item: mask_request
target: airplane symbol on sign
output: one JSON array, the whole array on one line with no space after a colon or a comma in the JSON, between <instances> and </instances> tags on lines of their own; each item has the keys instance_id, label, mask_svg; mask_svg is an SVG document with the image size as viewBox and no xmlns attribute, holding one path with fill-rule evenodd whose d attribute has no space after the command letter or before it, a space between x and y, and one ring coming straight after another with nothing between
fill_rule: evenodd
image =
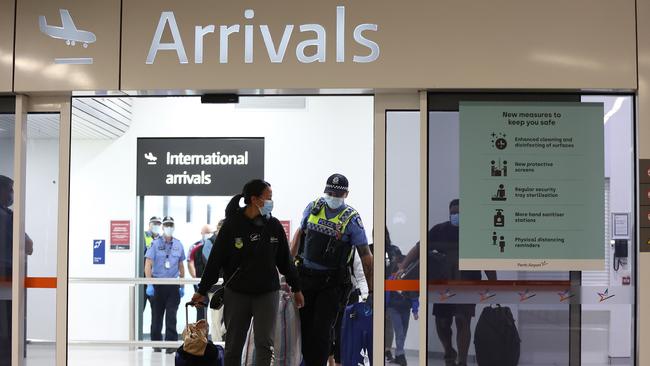
<instances>
[{"instance_id":1,"label":"airplane symbol on sign","mask_svg":"<svg viewBox=\"0 0 650 366\"><path fill-rule=\"evenodd\" d=\"M157 157L150 152L144 155L145 159L149 160L148 161L147 164L150 165L156 165L157 163Z\"/></svg>"},{"instance_id":2,"label":"airplane symbol on sign","mask_svg":"<svg viewBox=\"0 0 650 366\"><path fill-rule=\"evenodd\" d=\"M89 44L95 43L97 39L95 34L89 31L79 30L76 26L68 10L66 9L59 9L62 26L58 26L48 25L46 17L42 15L38 17L39 23L39 28L41 32L50 37L56 39L64 40L66 45L74 47L78 41L84 48L88 48ZM91 64L94 62L93 58L87 57L80 58L55 58L55 64L74 64L78 65Z\"/></svg>"}]
</instances>

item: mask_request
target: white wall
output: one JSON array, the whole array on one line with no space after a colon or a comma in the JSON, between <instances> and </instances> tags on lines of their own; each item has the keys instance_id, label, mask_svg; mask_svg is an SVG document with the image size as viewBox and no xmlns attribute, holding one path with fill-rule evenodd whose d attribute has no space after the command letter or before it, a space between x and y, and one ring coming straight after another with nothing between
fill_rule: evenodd
<instances>
[{"instance_id":1,"label":"white wall","mask_svg":"<svg viewBox=\"0 0 650 366\"><path fill-rule=\"evenodd\" d=\"M135 277L136 251L122 252L107 251L106 265L92 265L92 239L108 239L109 220L132 220L132 237L135 238L135 223L137 219L135 186L136 172L136 137L265 137L265 177L273 186L275 206L274 215L281 219L290 219L295 228L306 205L322 194L326 178L332 173L339 172L346 175L350 182L350 194L348 202L358 210L363 218L368 236L372 229L373 97L307 97L306 109L248 109L236 108L232 105L201 105L199 98L134 98L133 103L133 123L124 136L112 141L73 140L71 155L70 248L70 277ZM128 290L126 286L79 285L71 284L69 300L69 332L71 340L116 339L128 339ZM187 227L182 213L182 222L178 229L178 236L187 246L197 239L197 235L203 220L197 219L197 226ZM182 329L184 317L179 317L178 329ZM88 299L93 299L93 307L88 306ZM192 296L188 286L186 296ZM218 202L215 209L220 210Z\"/></svg>"}]
</instances>

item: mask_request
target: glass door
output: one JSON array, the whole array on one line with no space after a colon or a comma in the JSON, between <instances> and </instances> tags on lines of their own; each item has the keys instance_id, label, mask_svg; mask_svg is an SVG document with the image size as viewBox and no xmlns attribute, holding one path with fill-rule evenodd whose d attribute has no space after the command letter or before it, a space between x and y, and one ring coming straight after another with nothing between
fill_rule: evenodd
<instances>
[{"instance_id":1,"label":"glass door","mask_svg":"<svg viewBox=\"0 0 650 366\"><path fill-rule=\"evenodd\" d=\"M0 205L5 215L3 233L12 239L13 245L7 262L12 274L12 284L10 302L12 315L10 325L12 349L7 355L11 355L13 365L61 365L65 363L65 352L61 353L59 348L66 340L66 281L62 281L61 268L67 268L65 254L67 230L60 229L67 227L67 171L58 162L67 162L67 149L60 146L67 146L66 132L69 125L69 99L54 97L43 99L18 96L16 100L16 113L13 121L3 120L4 134L13 134L13 148L6 149L3 155L9 157L13 164L13 170L6 164L0 173L3 184L3 195L8 190L13 196L13 200L3 201ZM8 141L2 148L9 147Z\"/></svg>"},{"instance_id":2,"label":"glass door","mask_svg":"<svg viewBox=\"0 0 650 366\"><path fill-rule=\"evenodd\" d=\"M634 135L633 100L632 96L491 94L429 93L428 254L428 365L475 365L484 357L516 357L521 365L634 365L635 246L634 241ZM603 216L589 230L602 231L604 236L588 246L596 248L602 259L596 271L557 271L507 270L495 267L486 259L481 271L459 271L458 228L460 223L461 244L463 235L462 225L469 225L473 212L461 212L460 207L474 206L462 202L459 179L461 166L472 157L458 153L470 144L469 134L461 134L459 104L465 102L516 102L552 106L556 103L595 103L602 108L604 175L601 179L603 200ZM518 135L495 130L486 140L486 151L494 156L491 176L473 183L476 190L481 190L483 181L494 184L488 205L501 204L529 188L524 182L520 162L539 160L547 152L540 152L542 148L568 149L587 135L586 130L570 138L559 132L554 136L534 139L529 141ZM514 233L503 229L522 217L512 217L518 208L495 213L485 242L496 254L516 251L523 247L535 249L553 242L544 234L528 240L525 230ZM490 332L485 323L498 309L507 309L513 325L510 339L501 337L498 342L510 345L499 356L490 351ZM560 180L542 179L532 186L539 194L522 195L537 200L528 212L547 212L552 199L536 199L560 195L564 185ZM508 155L507 147L530 147L529 155ZM547 160L560 164L563 160L557 156ZM564 204L577 197L564 195Z\"/></svg>"}]
</instances>

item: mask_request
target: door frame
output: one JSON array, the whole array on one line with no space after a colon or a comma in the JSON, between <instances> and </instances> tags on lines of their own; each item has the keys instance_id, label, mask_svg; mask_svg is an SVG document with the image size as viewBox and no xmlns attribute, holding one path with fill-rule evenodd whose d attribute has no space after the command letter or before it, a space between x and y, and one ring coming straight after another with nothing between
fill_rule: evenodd
<instances>
[{"instance_id":1,"label":"door frame","mask_svg":"<svg viewBox=\"0 0 650 366\"><path fill-rule=\"evenodd\" d=\"M56 297L56 338L55 342L56 358L55 366L66 366L68 359L68 257L70 178L71 118L72 95L40 96L16 95L16 127L14 153L15 200L14 207L14 236L13 259L18 265L13 267L12 297L17 300L12 303L13 311L12 344L12 366L24 366L26 361L23 357L25 350L22 340L25 334L24 319L25 270L24 255L25 215L25 191L27 114L32 113L58 113L60 117L58 162L59 167ZM386 117L387 111L406 110L419 110L421 115L420 136L425 139L427 126L427 91L405 90L397 92L374 94L374 153L373 164L374 186L373 211L375 232L374 239L375 253L385 253L384 239L386 220ZM384 363L383 349L384 345L384 297L384 255L375 255L374 260L375 268L373 286L377 293L373 306L373 313L380 316L375 316L373 322L373 363L380 365ZM426 169L421 169L420 180L421 193L426 194L427 182ZM426 350L426 327L420 327L420 334L419 338L420 350ZM421 145L421 167L427 167L426 140ZM426 281L420 281L420 293L421 301L426 300ZM425 366L427 361L426 351L421 351L419 357L419 366ZM426 221L421 222L421 240L426 238ZM422 204L421 211L426 212L427 206Z\"/></svg>"},{"instance_id":2,"label":"door frame","mask_svg":"<svg viewBox=\"0 0 650 366\"><path fill-rule=\"evenodd\" d=\"M58 366L64 366L67 362L67 309L68 287L68 228L70 167L71 95L62 95L42 97L38 96L16 95L14 150L14 185L13 260L12 289L12 366L25 366L25 344L22 340L25 336L25 279L25 196L27 133L27 117L29 113L59 113L59 144L58 159L59 163L58 184L57 252L56 297L55 363Z\"/></svg>"}]
</instances>

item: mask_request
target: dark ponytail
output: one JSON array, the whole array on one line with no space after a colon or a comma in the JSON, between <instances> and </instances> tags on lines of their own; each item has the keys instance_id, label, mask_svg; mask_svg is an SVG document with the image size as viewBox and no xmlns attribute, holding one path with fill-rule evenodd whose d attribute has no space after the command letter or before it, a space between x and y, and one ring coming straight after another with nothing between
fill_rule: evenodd
<instances>
[{"instance_id":1,"label":"dark ponytail","mask_svg":"<svg viewBox=\"0 0 650 366\"><path fill-rule=\"evenodd\" d=\"M251 203L251 197L257 196L261 196L268 187L272 186L267 182L260 179L255 179L245 184L242 191L242 194L238 194L233 197L228 204L226 208L225 213L226 218L232 217L234 215L238 212L240 208L239 203L242 198L244 198L244 203L247 205Z\"/></svg>"}]
</instances>

